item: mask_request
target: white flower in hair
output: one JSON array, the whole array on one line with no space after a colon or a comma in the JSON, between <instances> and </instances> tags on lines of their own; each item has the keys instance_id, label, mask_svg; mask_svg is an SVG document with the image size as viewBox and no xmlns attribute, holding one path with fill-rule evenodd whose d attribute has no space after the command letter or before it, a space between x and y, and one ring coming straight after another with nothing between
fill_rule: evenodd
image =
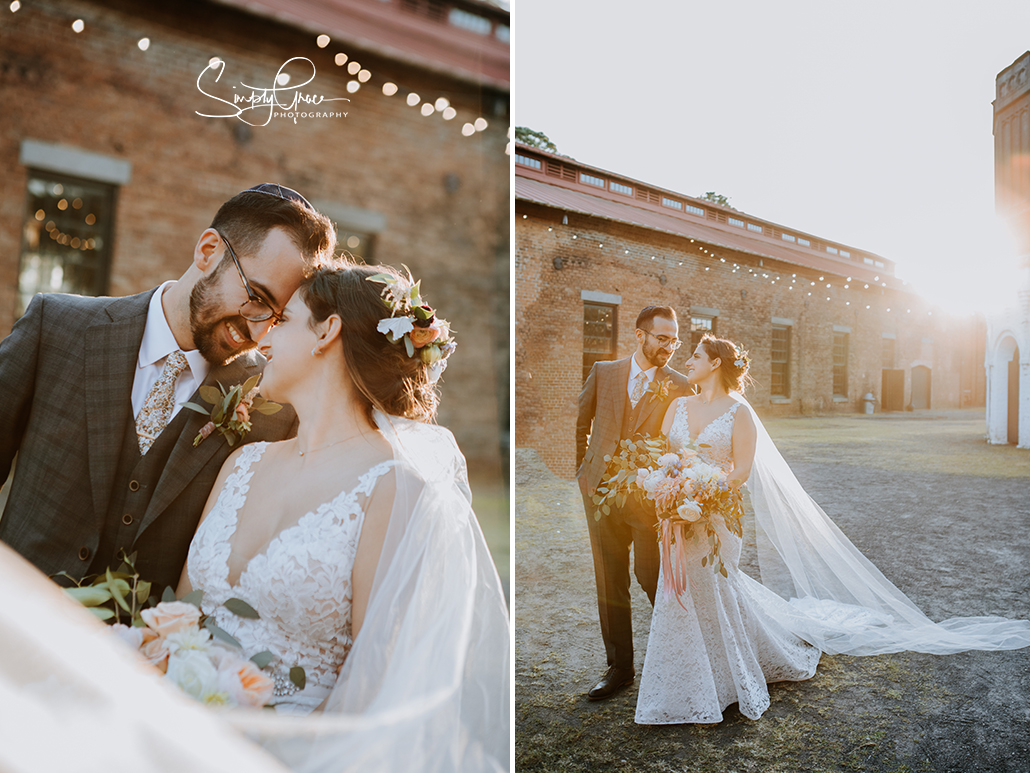
<instances>
[{"instance_id":1,"label":"white flower in hair","mask_svg":"<svg viewBox=\"0 0 1030 773\"><path fill-rule=\"evenodd\" d=\"M400 339L406 334L411 332L414 328L413 320L409 315L402 317L394 317L381 319L378 323L377 327L377 331L388 335L395 341Z\"/></svg>"},{"instance_id":2,"label":"white flower in hair","mask_svg":"<svg viewBox=\"0 0 1030 773\"><path fill-rule=\"evenodd\" d=\"M736 367L741 368L747 363L744 359L737 359L734 363Z\"/></svg>"}]
</instances>

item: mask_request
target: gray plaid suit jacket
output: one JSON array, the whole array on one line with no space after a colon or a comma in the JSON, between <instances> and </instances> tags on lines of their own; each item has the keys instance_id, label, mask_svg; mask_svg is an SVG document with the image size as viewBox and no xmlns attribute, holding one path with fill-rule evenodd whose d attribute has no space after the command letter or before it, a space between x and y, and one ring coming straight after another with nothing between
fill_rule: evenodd
<instances>
[{"instance_id":1,"label":"gray plaid suit jacket","mask_svg":"<svg viewBox=\"0 0 1030 773\"><path fill-rule=\"evenodd\" d=\"M595 490L607 468L603 457L614 452L623 436L623 422L628 400L628 381L631 368L631 356L617 361L599 361L594 364L580 394L576 442L578 478L585 476L588 495ZM642 399L643 405L639 404L627 437L637 433L653 435L659 434L666 409L673 399L693 392L685 375L666 366L656 369L655 380L670 380L669 396L662 400L654 400L647 396Z\"/></svg>"},{"instance_id":2,"label":"gray plaid suit jacket","mask_svg":"<svg viewBox=\"0 0 1030 773\"><path fill-rule=\"evenodd\" d=\"M0 538L49 575L62 571L81 578L98 546L114 488L129 482L114 480L131 415L131 390L151 296L155 289L138 295L121 298L91 298L56 294L36 295L8 337L0 343L0 481L8 476L14 456L18 454L17 470L0 525ZM149 545L144 579L166 584L175 584L198 520L221 465L231 451L225 439L216 433L194 448L193 440L206 419L193 411L182 410L187 415L165 466L155 473L150 500L139 523L135 542ZM282 439L296 433L296 415L289 406L273 416L256 415L246 441ZM237 384L262 369L263 359L252 353L209 373L206 383Z\"/></svg>"}]
</instances>

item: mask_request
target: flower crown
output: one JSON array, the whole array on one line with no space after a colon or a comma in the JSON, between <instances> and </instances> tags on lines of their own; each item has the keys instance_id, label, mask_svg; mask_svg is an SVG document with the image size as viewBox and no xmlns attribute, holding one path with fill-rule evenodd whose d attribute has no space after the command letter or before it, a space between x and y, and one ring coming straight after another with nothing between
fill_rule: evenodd
<instances>
[{"instance_id":1,"label":"flower crown","mask_svg":"<svg viewBox=\"0 0 1030 773\"><path fill-rule=\"evenodd\" d=\"M387 273L380 273L367 277L367 281L385 284L380 298L391 313L390 317L379 320L376 331L383 333L391 343L403 342L408 358L414 358L417 352L422 362L428 366L431 381L436 381L446 368L447 359L456 347L448 321L436 317L434 309L423 302L420 293L420 282L415 282Z\"/></svg>"}]
</instances>

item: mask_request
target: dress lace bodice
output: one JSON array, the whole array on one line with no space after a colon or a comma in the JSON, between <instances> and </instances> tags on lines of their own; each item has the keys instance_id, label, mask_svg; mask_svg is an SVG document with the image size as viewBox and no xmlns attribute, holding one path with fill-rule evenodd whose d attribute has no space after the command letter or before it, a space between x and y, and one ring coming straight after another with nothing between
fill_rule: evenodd
<instances>
[{"instance_id":1,"label":"dress lace bodice","mask_svg":"<svg viewBox=\"0 0 1030 773\"><path fill-rule=\"evenodd\" d=\"M683 398L678 402L673 422L668 435L671 447L678 450L691 442L699 443L699 456L705 461L729 472L733 465L732 454L732 437L735 414L741 403L736 402L723 413L707 424L698 434L696 438L691 438L688 418L687 401Z\"/></svg>"},{"instance_id":2,"label":"dress lace bodice","mask_svg":"<svg viewBox=\"0 0 1030 773\"><path fill-rule=\"evenodd\" d=\"M253 443L243 449L212 510L198 529L188 552L187 573L193 588L203 590L202 612L212 616L217 625L240 641L246 658L266 650L272 652L276 689L272 702L283 713L309 713L326 698L354 640L351 633L352 571L367 502L378 480L395 462L387 461L372 467L359 478L357 485L303 516L272 539L266 549L251 559L234 584L229 581L229 563L239 512L246 501L254 466L269 444ZM233 596L247 602L259 613L259 619L242 618L221 606ZM299 691L289 678L290 667L299 665L305 669L306 687Z\"/></svg>"}]
</instances>

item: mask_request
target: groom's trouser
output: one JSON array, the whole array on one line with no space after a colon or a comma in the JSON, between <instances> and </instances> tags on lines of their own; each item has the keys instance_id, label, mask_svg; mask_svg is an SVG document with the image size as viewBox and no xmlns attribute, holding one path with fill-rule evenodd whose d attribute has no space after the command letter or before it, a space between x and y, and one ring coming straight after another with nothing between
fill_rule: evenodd
<instances>
[{"instance_id":1,"label":"groom's trouser","mask_svg":"<svg viewBox=\"0 0 1030 773\"><path fill-rule=\"evenodd\" d=\"M632 545L634 574L654 606L660 563L659 553L654 525L655 518L629 506L623 509L613 509L609 515L602 515L599 521L594 518L596 507L588 497L584 501L593 556L601 631L606 650L608 665L634 672L632 621L630 598L630 549Z\"/></svg>"}]
</instances>

